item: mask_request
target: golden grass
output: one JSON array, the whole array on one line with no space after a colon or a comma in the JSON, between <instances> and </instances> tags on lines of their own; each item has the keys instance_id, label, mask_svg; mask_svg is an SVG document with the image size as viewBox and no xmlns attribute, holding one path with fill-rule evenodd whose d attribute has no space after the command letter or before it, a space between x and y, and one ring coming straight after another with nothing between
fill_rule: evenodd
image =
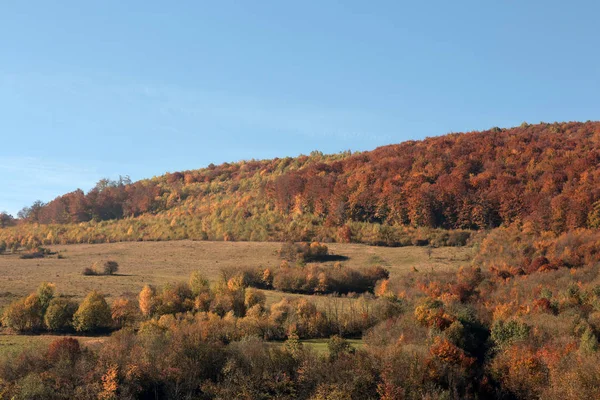
<instances>
[{"instance_id":1,"label":"golden grass","mask_svg":"<svg viewBox=\"0 0 600 400\"><path fill-rule=\"evenodd\" d=\"M15 299L31 292L43 281L55 283L59 293L72 296L80 301L90 290L99 290L110 299L128 293L138 293L145 284L161 285L176 281L186 281L192 271L198 269L210 280L217 280L222 267L249 266L277 267L280 263L277 252L282 244L270 242L216 242L183 240L160 242L130 242L103 244L59 245L50 248L66 258L60 260L56 255L41 259L22 260L16 255L0 255L0 306L4 306ZM328 244L331 253L348 257L344 265L357 268L375 265L382 265L389 269L392 277L411 271L413 267L423 272L434 270L453 270L468 263L473 249L447 247L434 249L430 259L425 248L417 247L385 248L356 244ZM82 270L96 262L100 262L113 259L119 263L118 276L82 276ZM268 292L269 302L280 300L282 293Z\"/></svg>"}]
</instances>

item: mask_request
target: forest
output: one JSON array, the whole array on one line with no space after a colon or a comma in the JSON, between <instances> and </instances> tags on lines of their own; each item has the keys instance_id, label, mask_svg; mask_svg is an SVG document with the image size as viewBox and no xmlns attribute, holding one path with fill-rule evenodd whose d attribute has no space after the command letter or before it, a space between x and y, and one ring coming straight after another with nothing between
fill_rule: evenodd
<instances>
[{"instance_id":1,"label":"forest","mask_svg":"<svg viewBox=\"0 0 600 400\"><path fill-rule=\"evenodd\" d=\"M494 128L487 131L452 134L377 148L371 151L352 154L348 152L327 156L315 151L310 156L211 165L203 169L173 173L132 183L127 176L116 181L104 179L86 193L81 188L46 203L39 201L19 212L18 219L3 215L0 238L8 247L34 247L42 244L182 239L217 240L357 242L393 246L410 245L422 240L437 241L436 245L449 245L446 230L478 231L514 224L526 224L538 232L549 231L559 233L579 228L600 227L600 122L528 125L507 129Z\"/></svg>"},{"instance_id":2,"label":"forest","mask_svg":"<svg viewBox=\"0 0 600 400\"><path fill-rule=\"evenodd\" d=\"M0 257L46 255L46 247L71 244L178 240L281 242L277 267L247 267L241 259L235 268L222 268L217 280L208 280L200 270L163 286L147 285L113 299L94 289L79 303L50 282L42 282L36 291L12 301L2 312L2 329L15 335L59 335L43 350L28 349L0 360L0 398L105 399L301 399L324 400L361 399L600 399L600 122L568 122L452 134L377 148L367 152L324 155L318 152L293 158L240 162L175 173L136 182L124 176L117 181L103 180L88 192L80 190L24 208L17 217L0 215ZM424 260L439 246L469 247L472 257L454 270L412 268L403 274L392 274L383 263L358 268L346 266L344 255L330 253L331 242L397 247L422 246ZM109 335L100 348L90 348L72 337L76 335ZM306 344L309 339L327 342L323 352ZM117 272L117 264L105 263L105 274Z\"/></svg>"}]
</instances>

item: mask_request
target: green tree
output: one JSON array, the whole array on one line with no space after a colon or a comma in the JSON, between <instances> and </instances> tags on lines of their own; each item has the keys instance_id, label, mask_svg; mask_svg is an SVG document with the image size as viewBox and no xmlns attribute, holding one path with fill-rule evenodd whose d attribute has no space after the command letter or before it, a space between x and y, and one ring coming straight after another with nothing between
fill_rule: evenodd
<instances>
[{"instance_id":1,"label":"green tree","mask_svg":"<svg viewBox=\"0 0 600 400\"><path fill-rule=\"evenodd\" d=\"M528 338L531 330L531 327L524 323L516 320L510 320L506 322L502 320L498 320L493 323L491 330L491 338L498 346L502 346L513 343L517 341L523 341Z\"/></svg>"},{"instance_id":2,"label":"green tree","mask_svg":"<svg viewBox=\"0 0 600 400\"><path fill-rule=\"evenodd\" d=\"M44 317L44 320L46 328L52 331L67 331L73 327L73 317L78 308L77 303L68 299L58 297L51 300Z\"/></svg>"},{"instance_id":3,"label":"green tree","mask_svg":"<svg viewBox=\"0 0 600 400\"><path fill-rule=\"evenodd\" d=\"M600 228L600 201L598 201L593 204L592 209L589 213L588 216L588 226L591 228L596 229Z\"/></svg>"},{"instance_id":4,"label":"green tree","mask_svg":"<svg viewBox=\"0 0 600 400\"><path fill-rule=\"evenodd\" d=\"M190 274L189 285L191 290L194 297L206 292L209 291L209 281L202 275L200 271L194 271Z\"/></svg>"},{"instance_id":5,"label":"green tree","mask_svg":"<svg viewBox=\"0 0 600 400\"><path fill-rule=\"evenodd\" d=\"M25 303L24 299L20 299L7 306L4 312L2 320L3 325L20 332L26 331L28 324L28 318L26 310Z\"/></svg>"},{"instance_id":6,"label":"green tree","mask_svg":"<svg viewBox=\"0 0 600 400\"><path fill-rule=\"evenodd\" d=\"M94 332L109 329L112 323L111 310L104 297L104 296L96 291L92 291L85 298L74 315L73 320L73 325L76 330L82 332Z\"/></svg>"},{"instance_id":7,"label":"green tree","mask_svg":"<svg viewBox=\"0 0 600 400\"><path fill-rule=\"evenodd\" d=\"M598 340L592 330L588 326L583 333L580 342L580 350L585 353L595 353L598 349Z\"/></svg>"},{"instance_id":8,"label":"green tree","mask_svg":"<svg viewBox=\"0 0 600 400\"><path fill-rule=\"evenodd\" d=\"M327 344L329 352L329 356L330 360L336 360L340 355L345 353L348 354L354 353L354 349L348 341L338 335L334 335L328 340Z\"/></svg>"},{"instance_id":9,"label":"green tree","mask_svg":"<svg viewBox=\"0 0 600 400\"><path fill-rule=\"evenodd\" d=\"M43 316L42 306L39 298L37 294L31 294L27 297L16 301L12 303L6 308L2 319L4 325L20 332L39 330L42 326Z\"/></svg>"},{"instance_id":10,"label":"green tree","mask_svg":"<svg viewBox=\"0 0 600 400\"><path fill-rule=\"evenodd\" d=\"M39 299L42 310L42 314L45 313L51 301L54 297L55 293L55 284L44 282L40 284L37 290L37 295Z\"/></svg>"}]
</instances>

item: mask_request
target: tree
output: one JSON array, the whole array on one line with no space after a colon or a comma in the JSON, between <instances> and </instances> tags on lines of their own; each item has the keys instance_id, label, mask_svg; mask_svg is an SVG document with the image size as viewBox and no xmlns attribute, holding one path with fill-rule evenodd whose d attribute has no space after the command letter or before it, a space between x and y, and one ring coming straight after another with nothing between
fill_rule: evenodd
<instances>
[{"instance_id":1,"label":"tree","mask_svg":"<svg viewBox=\"0 0 600 400\"><path fill-rule=\"evenodd\" d=\"M259 305L261 309L264 308L265 302L266 302L266 298L265 294L261 291L253 288L250 288L245 291L245 304L247 309L249 309L255 305Z\"/></svg>"},{"instance_id":2,"label":"tree","mask_svg":"<svg viewBox=\"0 0 600 400\"><path fill-rule=\"evenodd\" d=\"M0 212L0 228L4 228L9 226L13 226L15 224L15 220L13 216L5 212Z\"/></svg>"},{"instance_id":3,"label":"tree","mask_svg":"<svg viewBox=\"0 0 600 400\"><path fill-rule=\"evenodd\" d=\"M132 325L136 320L139 316L139 310L134 302L129 299L122 297L115 299L111 306L112 314L112 319L116 326L119 328Z\"/></svg>"},{"instance_id":4,"label":"tree","mask_svg":"<svg viewBox=\"0 0 600 400\"><path fill-rule=\"evenodd\" d=\"M592 210L589 212L588 217L588 226L593 229L596 229L600 228L600 201L598 201L593 204Z\"/></svg>"},{"instance_id":5,"label":"tree","mask_svg":"<svg viewBox=\"0 0 600 400\"><path fill-rule=\"evenodd\" d=\"M32 222L40 222L41 214L45 205L41 200L38 200L33 203L31 207L26 207L19 211L17 215L20 219L26 220Z\"/></svg>"},{"instance_id":6,"label":"tree","mask_svg":"<svg viewBox=\"0 0 600 400\"><path fill-rule=\"evenodd\" d=\"M118 270L119 266L117 262L115 261L106 261L103 266L105 276L106 275L111 275L115 274Z\"/></svg>"},{"instance_id":7,"label":"tree","mask_svg":"<svg viewBox=\"0 0 600 400\"><path fill-rule=\"evenodd\" d=\"M3 325L13 329L19 332L27 331L28 325L28 316L26 310L24 299L20 299L12 303L5 309L2 320Z\"/></svg>"},{"instance_id":8,"label":"tree","mask_svg":"<svg viewBox=\"0 0 600 400\"><path fill-rule=\"evenodd\" d=\"M42 327L43 315L42 305L38 296L34 293L27 297L16 301L10 304L5 310L3 317L3 324L19 332L32 331L36 331Z\"/></svg>"},{"instance_id":9,"label":"tree","mask_svg":"<svg viewBox=\"0 0 600 400\"><path fill-rule=\"evenodd\" d=\"M155 288L149 285L145 285L142 289L139 295L139 307L141 312L143 316L148 317L152 316L156 310L157 301L156 300L156 292Z\"/></svg>"},{"instance_id":10,"label":"tree","mask_svg":"<svg viewBox=\"0 0 600 400\"><path fill-rule=\"evenodd\" d=\"M338 335L334 335L328 340L327 345L329 352L329 356L330 360L336 360L341 354L350 353L354 353L354 349L348 341Z\"/></svg>"},{"instance_id":11,"label":"tree","mask_svg":"<svg viewBox=\"0 0 600 400\"><path fill-rule=\"evenodd\" d=\"M48 307L51 301L54 297L55 289L55 284L44 282L40 284L37 290L37 295L39 299L42 310L42 314L45 314Z\"/></svg>"},{"instance_id":12,"label":"tree","mask_svg":"<svg viewBox=\"0 0 600 400\"><path fill-rule=\"evenodd\" d=\"M208 291L209 291L209 281L202 275L200 271L193 271L190 276L189 282L189 286L194 296L197 296Z\"/></svg>"},{"instance_id":13,"label":"tree","mask_svg":"<svg viewBox=\"0 0 600 400\"><path fill-rule=\"evenodd\" d=\"M49 303L44 318L44 322L47 329L51 331L60 332L68 331L73 328L73 317L79 306L74 301L64 298L59 297L57 298L53 298Z\"/></svg>"},{"instance_id":14,"label":"tree","mask_svg":"<svg viewBox=\"0 0 600 400\"><path fill-rule=\"evenodd\" d=\"M73 318L73 325L76 330L80 332L96 332L110 328L112 321L111 310L103 295L96 291L91 291L80 305Z\"/></svg>"}]
</instances>

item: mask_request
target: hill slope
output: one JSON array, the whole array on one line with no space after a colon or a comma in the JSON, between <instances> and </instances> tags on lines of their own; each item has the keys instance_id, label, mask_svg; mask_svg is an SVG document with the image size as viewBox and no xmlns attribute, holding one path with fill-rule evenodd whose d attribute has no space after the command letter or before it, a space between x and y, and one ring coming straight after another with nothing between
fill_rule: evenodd
<instances>
[{"instance_id":1,"label":"hill slope","mask_svg":"<svg viewBox=\"0 0 600 400\"><path fill-rule=\"evenodd\" d=\"M369 152L325 156L319 153L293 158L227 163L198 170L174 173L134 183L102 181L87 194L80 190L64 195L46 204L36 204L24 212L26 223L0 230L0 239L8 244L71 243L134 240L202 239L233 240L329 240L401 245L425 236L442 244L463 239L435 229L486 229L514 223L526 223L534 229L561 232L598 224L600 220L600 122L525 125L515 128L453 134L381 147Z\"/></svg>"}]
</instances>

